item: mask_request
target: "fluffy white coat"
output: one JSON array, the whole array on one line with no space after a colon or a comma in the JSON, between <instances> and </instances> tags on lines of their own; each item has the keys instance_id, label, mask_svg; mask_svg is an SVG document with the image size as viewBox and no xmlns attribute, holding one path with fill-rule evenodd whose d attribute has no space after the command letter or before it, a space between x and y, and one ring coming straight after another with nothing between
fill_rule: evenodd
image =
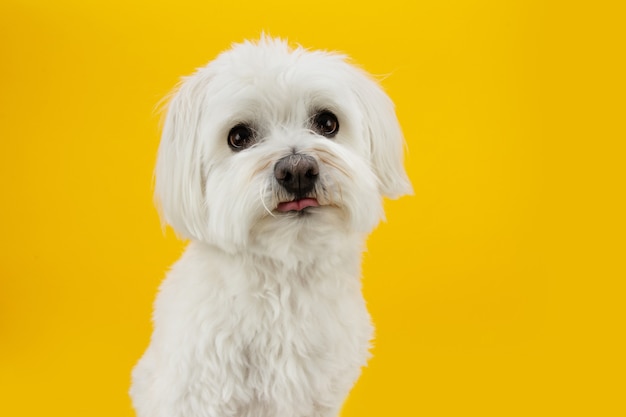
<instances>
[{"instance_id":1,"label":"fluffy white coat","mask_svg":"<svg viewBox=\"0 0 626 417\"><path fill-rule=\"evenodd\" d=\"M156 193L163 219L191 243L164 280L155 304L154 330L149 347L133 371L131 395L138 417L335 417L366 362L373 330L361 293L360 262L366 236L383 217L382 196L395 198L412 191L403 167L403 139L391 101L372 79L340 55L289 47L285 42L265 37L259 41L238 44L182 82L169 103L156 169ZM278 159L295 153L313 157L320 168L314 188L306 194L319 204L299 211L277 211L278 204L295 198L277 181L274 169ZM325 137L311 125L321 110L337 115L339 130L334 137ZM239 151L228 146L229 131L236 125L250 126L252 145Z\"/></svg>"}]
</instances>

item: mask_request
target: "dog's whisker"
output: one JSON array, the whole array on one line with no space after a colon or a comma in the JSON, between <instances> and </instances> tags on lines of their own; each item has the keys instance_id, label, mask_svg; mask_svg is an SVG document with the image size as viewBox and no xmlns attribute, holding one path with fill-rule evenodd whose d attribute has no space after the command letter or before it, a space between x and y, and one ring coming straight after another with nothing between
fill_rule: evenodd
<instances>
[{"instance_id":1,"label":"dog's whisker","mask_svg":"<svg viewBox=\"0 0 626 417\"><path fill-rule=\"evenodd\" d=\"M337 188L338 192L339 202L342 206L343 205L345 204L344 199L343 192L343 188L342 188L340 183L338 183Z\"/></svg>"},{"instance_id":2,"label":"dog's whisker","mask_svg":"<svg viewBox=\"0 0 626 417\"><path fill-rule=\"evenodd\" d=\"M276 217L274 213L270 210L266 204L265 200L264 195L267 190L268 186L267 182L264 187L260 187L259 190L261 204L262 204L265 210L270 216L275 217Z\"/></svg>"},{"instance_id":3,"label":"dog's whisker","mask_svg":"<svg viewBox=\"0 0 626 417\"><path fill-rule=\"evenodd\" d=\"M332 167L347 177L351 178L350 172L343 167L341 163L335 162L333 158L333 154L329 151L325 149L318 149L317 151L320 156L320 160L330 167ZM322 155L325 156L326 157L322 157Z\"/></svg>"},{"instance_id":4,"label":"dog's whisker","mask_svg":"<svg viewBox=\"0 0 626 417\"><path fill-rule=\"evenodd\" d=\"M343 205L343 197L342 193L341 182L336 177L336 173L331 171L327 174L331 179L331 183L333 187L327 191L328 198L331 205L338 205L338 203ZM336 199L336 194L335 189L338 193L338 202Z\"/></svg>"}]
</instances>

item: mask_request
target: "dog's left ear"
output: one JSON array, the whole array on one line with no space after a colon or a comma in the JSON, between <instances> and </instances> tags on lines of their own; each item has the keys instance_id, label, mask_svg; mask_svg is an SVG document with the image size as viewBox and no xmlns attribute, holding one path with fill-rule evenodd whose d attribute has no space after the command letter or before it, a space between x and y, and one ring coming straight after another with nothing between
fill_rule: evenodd
<instances>
[{"instance_id":1,"label":"dog's left ear","mask_svg":"<svg viewBox=\"0 0 626 417\"><path fill-rule=\"evenodd\" d=\"M362 108L364 117L363 122L370 149L370 160L379 181L379 188L382 195L393 199L412 194L413 190L403 165L405 144L404 139L395 111L394 104L377 82L372 79L366 73L362 72L354 92Z\"/></svg>"}]
</instances>

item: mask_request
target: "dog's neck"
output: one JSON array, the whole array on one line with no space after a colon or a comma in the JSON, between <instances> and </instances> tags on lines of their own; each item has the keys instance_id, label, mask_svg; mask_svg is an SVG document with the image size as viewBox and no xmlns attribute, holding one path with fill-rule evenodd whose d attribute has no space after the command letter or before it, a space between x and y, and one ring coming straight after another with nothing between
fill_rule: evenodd
<instances>
[{"instance_id":1,"label":"dog's neck","mask_svg":"<svg viewBox=\"0 0 626 417\"><path fill-rule=\"evenodd\" d=\"M314 238L309 240L305 243L295 244L291 242L272 242L252 244L244 248L225 248L218 245L194 241L190 243L186 251L188 256L197 256L210 263L212 258L219 257L222 265L224 260L235 268L239 268L259 274L258 279L290 280L296 277L305 280L315 278L323 279L343 275L351 277L360 277L361 254L364 249L364 236L360 234L342 235L330 239Z\"/></svg>"}]
</instances>

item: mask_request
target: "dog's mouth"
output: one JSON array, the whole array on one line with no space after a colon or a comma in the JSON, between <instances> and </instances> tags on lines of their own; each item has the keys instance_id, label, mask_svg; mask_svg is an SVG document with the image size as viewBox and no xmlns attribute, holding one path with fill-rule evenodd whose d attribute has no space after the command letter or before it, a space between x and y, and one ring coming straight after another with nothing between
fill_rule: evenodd
<instances>
[{"instance_id":1,"label":"dog's mouth","mask_svg":"<svg viewBox=\"0 0 626 417\"><path fill-rule=\"evenodd\" d=\"M316 198L303 198L301 199L297 199L292 201L284 202L279 203L276 209L277 211L282 212L297 211L301 211L309 207L316 207L320 206Z\"/></svg>"}]
</instances>

